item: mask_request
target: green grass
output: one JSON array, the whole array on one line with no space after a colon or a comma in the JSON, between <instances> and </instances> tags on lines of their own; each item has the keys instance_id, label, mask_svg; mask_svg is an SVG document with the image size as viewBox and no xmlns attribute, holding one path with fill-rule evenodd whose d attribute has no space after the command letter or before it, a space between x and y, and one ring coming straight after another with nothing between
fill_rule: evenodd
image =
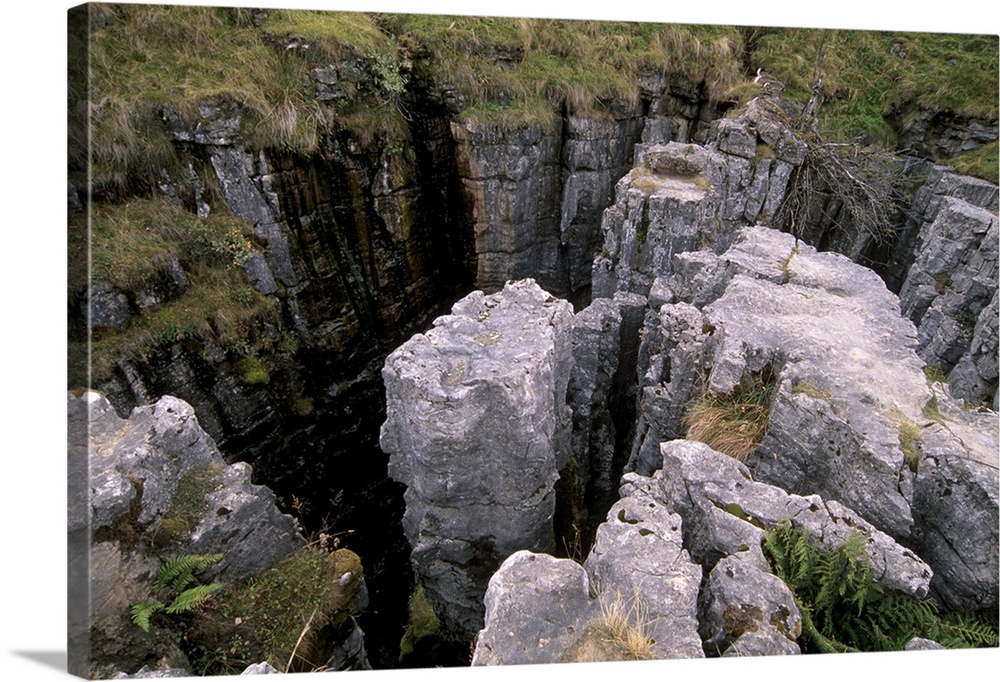
<instances>
[{"instance_id":1,"label":"green grass","mask_svg":"<svg viewBox=\"0 0 1000 682\"><path fill-rule=\"evenodd\" d=\"M248 144L258 147L283 147L304 152L316 150L323 135L339 128L352 128L351 107L368 112L377 108L389 122L372 129L371 120L362 121L355 129L370 136L398 129L399 112L393 107L373 107L390 99L376 87L356 91L353 104L342 109L319 102L310 85L310 70L350 55L360 55L363 64L401 64L397 46L377 28L371 16L361 13L272 10L258 27L248 10L206 7L97 4L93 11L103 18L94 29L91 53L93 140L96 184L128 185L134 177L146 177L163 167L171 169L175 154L159 116L163 106L181 113L191 125L197 123L199 102L232 102L244 110L240 131ZM308 51L285 51L290 36L300 36L310 43Z\"/></svg>"},{"instance_id":2,"label":"green grass","mask_svg":"<svg viewBox=\"0 0 1000 682\"><path fill-rule=\"evenodd\" d=\"M977 149L961 153L947 161L960 173L976 177L996 184L1000 183L1000 158L998 141L994 141Z\"/></svg>"},{"instance_id":3,"label":"green grass","mask_svg":"<svg viewBox=\"0 0 1000 682\"><path fill-rule=\"evenodd\" d=\"M360 558L350 550L339 549L329 554L312 544L298 550L268 569L217 592L210 603L201 609L186 635L187 652L196 675L239 674L248 664L266 661L281 672L300 672L320 669L332 652L326 651L321 633L324 628L335 627L349 616L352 601L363 585Z\"/></svg>"},{"instance_id":4,"label":"green grass","mask_svg":"<svg viewBox=\"0 0 1000 682\"><path fill-rule=\"evenodd\" d=\"M601 613L588 623L580 637L564 653L560 662L591 662L647 660L653 658L653 647L655 643L651 637L651 628L648 608L638 595L627 600L616 592L614 598L603 594L599 596Z\"/></svg>"},{"instance_id":5,"label":"green grass","mask_svg":"<svg viewBox=\"0 0 1000 682\"><path fill-rule=\"evenodd\" d=\"M558 113L564 107L571 113L592 115L610 112L622 105L634 105L640 96L640 71L684 74L696 81L705 80L709 97L718 98L739 81L740 36L734 28L640 23L420 15L389 15L384 18L387 29L400 36L402 45L433 54L430 77L437 83L450 85L465 101L464 117L507 125L537 122Z\"/></svg>"},{"instance_id":6,"label":"green grass","mask_svg":"<svg viewBox=\"0 0 1000 682\"><path fill-rule=\"evenodd\" d=\"M248 224L217 209L206 219L198 218L165 198L137 199L116 205L96 204L93 209L90 233L91 279L106 280L130 296L162 280L172 267L181 266L188 283L178 297L149 308L131 319L129 328L120 332L107 332L92 342L91 384L108 379L119 360L142 360L165 344L189 340L212 343L223 348L239 346L245 350L238 355L246 355L252 344L259 342L260 322L274 314L278 301L262 295L253 288L240 265L252 247L253 234ZM72 259L71 286L79 287L87 281L85 250L87 232L83 224L71 230L70 250L78 255ZM87 385L88 379L84 376L86 344L78 338L69 344L76 372L70 378L71 385ZM254 383L263 383L261 372L243 372Z\"/></svg>"},{"instance_id":7,"label":"green grass","mask_svg":"<svg viewBox=\"0 0 1000 682\"><path fill-rule=\"evenodd\" d=\"M862 139L869 143L892 146L900 132L912 124L920 113L951 112L963 116L993 119L997 118L998 80L998 45L996 36L870 31L848 31L768 28L755 30L753 53L747 57L755 67L763 67L769 75L785 85L784 96L803 103L809 98L816 54L822 39L825 58L824 105L820 112L820 130L833 139Z\"/></svg>"},{"instance_id":8,"label":"green grass","mask_svg":"<svg viewBox=\"0 0 1000 682\"><path fill-rule=\"evenodd\" d=\"M920 457L920 451L919 444L921 440L921 430L919 426L912 422L907 420L899 424L899 443L904 455L904 462L911 471L916 473L918 469Z\"/></svg>"},{"instance_id":9,"label":"green grass","mask_svg":"<svg viewBox=\"0 0 1000 682\"><path fill-rule=\"evenodd\" d=\"M91 57L91 107L93 126L95 184L125 187L146 183L161 167L185 176L160 117L165 107L183 115L191 126L199 121L199 102L228 102L241 108L241 135L252 148L284 148L303 153L316 152L325 136L347 129L364 145L405 141L409 135L400 96L410 79L454 92L465 107L458 116L510 127L548 120L564 111L588 116L612 113L639 100L641 74L680 75L703 85L703 98L743 102L752 94L748 76L760 65L785 85L785 95L802 103L808 98L817 46L824 39L826 76L821 122L823 132L835 138L858 138L888 146L922 112L947 111L986 119L997 117L997 40L987 36L795 29L763 29L669 24L283 10L261 13L237 8L96 4ZM319 101L309 71L352 58L362 73L345 100L333 103ZM285 50L292 36L309 42L309 50ZM971 161L991 178L997 165Z\"/></svg>"}]
</instances>

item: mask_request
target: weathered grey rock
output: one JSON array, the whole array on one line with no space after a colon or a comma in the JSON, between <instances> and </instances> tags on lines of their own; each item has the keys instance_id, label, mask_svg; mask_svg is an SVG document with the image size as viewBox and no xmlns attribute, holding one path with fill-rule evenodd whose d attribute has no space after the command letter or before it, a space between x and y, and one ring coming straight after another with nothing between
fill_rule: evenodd
<instances>
[{"instance_id":1,"label":"weathered grey rock","mask_svg":"<svg viewBox=\"0 0 1000 682\"><path fill-rule=\"evenodd\" d=\"M90 328L98 333L108 329L121 331L127 329L130 322L131 310L127 296L107 281L100 280L94 282L89 289L89 300L84 300L81 305L81 311L84 316L89 316Z\"/></svg>"},{"instance_id":2,"label":"weathered grey rock","mask_svg":"<svg viewBox=\"0 0 1000 682\"><path fill-rule=\"evenodd\" d=\"M758 97L748 103L744 116L755 128L758 136L772 148L776 157L793 165L800 165L804 160L808 149L806 144L796 137L787 124L787 119L780 107L770 98Z\"/></svg>"},{"instance_id":3,"label":"weathered grey rock","mask_svg":"<svg viewBox=\"0 0 1000 682\"><path fill-rule=\"evenodd\" d=\"M533 277L544 289L562 295L568 290L565 264L560 253L562 203L560 191L562 180L561 155L562 119L545 126L539 125L507 131L493 125L479 125L472 122L450 124L456 146L456 159L465 197L474 227L477 262L476 287L491 293L501 289L507 280Z\"/></svg>"},{"instance_id":4,"label":"weathered grey rock","mask_svg":"<svg viewBox=\"0 0 1000 682\"><path fill-rule=\"evenodd\" d=\"M758 562L748 558L745 551L726 556L718 562L708 575L702 594L701 633L706 651L719 656L776 655L800 654L801 650L796 641L802 632L802 618L791 591L781 579L760 567Z\"/></svg>"},{"instance_id":5,"label":"weathered grey rock","mask_svg":"<svg viewBox=\"0 0 1000 682\"><path fill-rule=\"evenodd\" d=\"M660 307L658 314L651 311L647 315L639 356L637 371L642 400L635 427L635 433L626 469L648 476L662 465L659 445L662 441L685 437L686 429L682 419L690 401L701 395L707 370L705 366L705 340L703 316L698 309L688 303L671 303Z\"/></svg>"},{"instance_id":6,"label":"weathered grey rock","mask_svg":"<svg viewBox=\"0 0 1000 682\"><path fill-rule=\"evenodd\" d=\"M310 73L315 83L317 100L325 101L334 101L347 99L355 95L357 91L358 83L369 77L358 58L344 59L336 63L314 68Z\"/></svg>"},{"instance_id":7,"label":"weathered grey rock","mask_svg":"<svg viewBox=\"0 0 1000 682\"><path fill-rule=\"evenodd\" d=\"M489 577L505 558L518 549L550 550L553 542L554 482L569 460L571 416L565 402L572 348L572 313L569 304L546 293L532 280L510 283L494 295L474 292L455 304L450 315L436 319L434 328L409 340L387 358L383 372L387 401L387 418L380 435L381 448L389 454L389 476L406 485L404 529L411 545L413 567L446 632L457 638L470 637L482 626L482 599Z\"/></svg>"},{"instance_id":8,"label":"weathered grey rock","mask_svg":"<svg viewBox=\"0 0 1000 682\"><path fill-rule=\"evenodd\" d=\"M134 292L133 298L140 312L148 311L163 303L178 297L189 287L189 280L177 258L173 257L149 279L143 288Z\"/></svg>"},{"instance_id":9,"label":"weathered grey rock","mask_svg":"<svg viewBox=\"0 0 1000 682\"><path fill-rule=\"evenodd\" d=\"M588 574L580 564L568 559L557 559L549 555L520 550L509 556L491 578L485 596L485 627L478 635L471 665L506 665L551 663L559 661L567 649L583 634L588 621L600 615L599 605L591 597L591 588Z\"/></svg>"},{"instance_id":10,"label":"weathered grey rock","mask_svg":"<svg viewBox=\"0 0 1000 682\"><path fill-rule=\"evenodd\" d=\"M232 101L219 99L214 101L203 101L198 104L197 116L192 120L172 109L166 107L162 112L164 121L175 141L182 142L192 142L204 145L228 146L237 144L242 138L240 127L243 113L239 105Z\"/></svg>"},{"instance_id":11,"label":"weathered grey rock","mask_svg":"<svg viewBox=\"0 0 1000 682\"><path fill-rule=\"evenodd\" d=\"M977 403L990 405L995 413L1000 407L1000 394L997 390L998 380L998 354L997 350L1000 345L1000 332L997 325L1000 320L1000 307L998 307L998 294L995 292L990 303L980 314L972 333L972 338L967 351L962 356L948 375L949 391L953 396L962 398L972 405Z\"/></svg>"},{"instance_id":12,"label":"weathered grey rock","mask_svg":"<svg viewBox=\"0 0 1000 682\"><path fill-rule=\"evenodd\" d=\"M716 138L719 151L749 159L755 158L757 152L756 147L756 136L750 131L746 121L740 121L732 119L719 119L715 124L714 134Z\"/></svg>"},{"instance_id":13,"label":"weathered grey rock","mask_svg":"<svg viewBox=\"0 0 1000 682\"><path fill-rule=\"evenodd\" d=\"M918 115L910 125L900 141L900 147L912 149L915 153L930 159L941 158L950 158L961 152L975 149L998 139L998 120L978 119L958 116L950 112L931 113L927 112Z\"/></svg>"},{"instance_id":14,"label":"weathered grey rock","mask_svg":"<svg viewBox=\"0 0 1000 682\"><path fill-rule=\"evenodd\" d=\"M210 437L202 430L189 404L167 395L153 405L136 409L124 423L102 406L90 408L92 416L107 419L110 427L99 426L91 435L91 528L93 533L120 523L132 523L154 535L164 533L179 543L175 549L181 554L206 554L226 546L225 557L208 572L232 580L254 573L276 561L304 542L291 517L278 513L270 489L250 483L250 467L243 463L227 465ZM177 509L178 500L191 494L192 488L200 492L191 508Z\"/></svg>"},{"instance_id":15,"label":"weathered grey rock","mask_svg":"<svg viewBox=\"0 0 1000 682\"><path fill-rule=\"evenodd\" d=\"M588 498L598 497L603 501L615 488L617 477L613 470L616 433L609 402L615 372L619 364L622 316L617 303L611 299L598 299L573 317L573 347L572 366L567 395L567 403L572 411L572 456L576 479L573 483L576 498L582 507Z\"/></svg>"},{"instance_id":16,"label":"weathered grey rock","mask_svg":"<svg viewBox=\"0 0 1000 682\"><path fill-rule=\"evenodd\" d=\"M907 537L912 522L906 493L900 491L900 480L912 479L899 445L898 430L902 417L918 422L923 406L931 397L916 353L913 325L898 316L896 300L873 273L836 254L820 254L786 234L758 227L743 229L736 243L721 258L705 252L680 256L671 288L682 301L692 298L703 313L684 302L663 306L659 320L649 319L645 335L653 349L639 379L645 400L640 410L630 468L649 474L658 467L657 441L687 433L682 414L700 390L728 394L745 378L770 368L777 371L766 440L749 462L758 478L800 494L814 493L843 501L885 531ZM831 396L832 403L806 395Z\"/></svg>"},{"instance_id":17,"label":"weathered grey rock","mask_svg":"<svg viewBox=\"0 0 1000 682\"><path fill-rule=\"evenodd\" d=\"M997 354L995 297L997 290L1000 229L996 213L951 196L940 197L933 221L923 226L916 240L915 258L900 291L901 311L918 326L919 353L928 365L935 365L947 375L960 365L953 388L955 395L973 403L985 402L992 404L996 383L995 359Z\"/></svg>"},{"instance_id":18,"label":"weathered grey rock","mask_svg":"<svg viewBox=\"0 0 1000 682\"><path fill-rule=\"evenodd\" d=\"M602 599L606 609L616 601L631 609L651 640L650 657L659 659L698 658L704 656L698 634L697 602L702 573L701 567L692 562L682 540L681 518L654 496L639 488L633 488L628 495L619 500L608 513L607 520L599 526L593 547L584 564L595 589Z\"/></svg>"},{"instance_id":19,"label":"weathered grey rock","mask_svg":"<svg viewBox=\"0 0 1000 682\"><path fill-rule=\"evenodd\" d=\"M134 411L128 419L119 418L105 398L94 391L67 397L71 426L89 421L89 441L85 447L70 447L69 468L83 477L83 486L72 486L69 520L71 563L80 582L72 587L87 595L85 622L73 626L86 628L86 637L71 628L73 642L85 646L84 661L74 661L75 669L99 677L138 667L142 661L156 660L156 676L170 676L176 670L192 669L168 631L154 625L147 632L131 622L130 609L150 598L152 578L166 561L178 556L221 553L221 559L199 573L199 578L228 584L259 572L306 544L293 518L278 511L272 491L251 482L250 467L242 462L228 466L187 403L170 396ZM354 668L366 666L362 634L354 623L352 632L345 632L330 667L342 659ZM366 593L362 584L349 608L363 608Z\"/></svg>"},{"instance_id":20,"label":"weathered grey rock","mask_svg":"<svg viewBox=\"0 0 1000 682\"><path fill-rule=\"evenodd\" d=\"M919 597L927 596L933 572L917 555L874 527L855 512L834 500L825 500L817 495L801 496L788 493L778 487L754 481L745 465L702 444L693 441L677 440L661 444L665 466L652 477L661 487L661 498L682 516L686 545L695 560L705 566L713 566L724 557L740 554L743 562L752 561L759 569L768 570L760 546L763 531L785 520L830 548L843 547L852 533L860 533L865 539L865 550L877 581L886 587ZM622 482L628 482L636 474L628 474Z\"/></svg>"},{"instance_id":21,"label":"weathered grey rock","mask_svg":"<svg viewBox=\"0 0 1000 682\"><path fill-rule=\"evenodd\" d=\"M477 639L472 665L540 663L586 660L622 660L628 655L603 641L609 637L600 624L608 618L623 618L649 639L648 647L637 654L649 658L695 658L703 656L696 614L701 571L681 546L680 519L638 486L615 505L599 528L594 546L583 567L572 561L524 551L511 555L492 578L486 596L486 624Z\"/></svg>"},{"instance_id":22,"label":"weathered grey rock","mask_svg":"<svg viewBox=\"0 0 1000 682\"><path fill-rule=\"evenodd\" d=\"M753 157L753 142L746 121L722 124L709 146L673 142L665 145L641 145L636 148L636 167L618 183L615 203L605 212L602 227L604 241L600 254L594 259L593 276L593 297L610 297L614 291L628 291L648 296L654 280L675 274L679 254L710 250L720 253L730 245L739 229L754 220L772 217L784 195L793 164L779 159L761 159L752 165L747 156Z\"/></svg>"},{"instance_id":23,"label":"weathered grey rock","mask_svg":"<svg viewBox=\"0 0 1000 682\"><path fill-rule=\"evenodd\" d=\"M989 411L967 411L952 401L940 383L935 390L935 421L926 422L920 433L921 456L914 485L913 508L917 525L916 546L922 557L935 568L935 577L931 587L949 608L970 610L995 609L998 603L1000 564L997 557L1000 550L998 499L1000 492L1000 475L998 471L998 453L1000 449L996 413Z\"/></svg>"},{"instance_id":24,"label":"weathered grey rock","mask_svg":"<svg viewBox=\"0 0 1000 682\"><path fill-rule=\"evenodd\" d=\"M914 637L905 645L904 650L907 651L932 650L942 650L946 648L942 645L932 640L918 637Z\"/></svg>"},{"instance_id":25,"label":"weathered grey rock","mask_svg":"<svg viewBox=\"0 0 1000 682\"><path fill-rule=\"evenodd\" d=\"M618 183L615 203L605 212L602 226L604 241L601 253L595 260L593 280L593 297L613 297L615 290L647 295L655 278L671 274L673 254L680 252L695 250L703 244L716 240L718 236L708 224L712 211L709 199L709 180L705 175L709 168L716 170L720 155L697 146L672 143L662 147L649 147L639 159L639 165Z\"/></svg>"},{"instance_id":26,"label":"weathered grey rock","mask_svg":"<svg viewBox=\"0 0 1000 682\"><path fill-rule=\"evenodd\" d=\"M187 670L182 668L171 668L163 670L150 668L149 666L144 666L132 675L120 673L113 679L148 679L171 678L184 678L191 677L191 673ZM263 675L280 674L280 672L266 662L249 665L240 675Z\"/></svg>"},{"instance_id":27,"label":"weathered grey rock","mask_svg":"<svg viewBox=\"0 0 1000 682\"><path fill-rule=\"evenodd\" d=\"M254 675L277 674L281 674L278 670L265 662L260 662L262 663L253 664L247 667L240 675Z\"/></svg>"},{"instance_id":28,"label":"weathered grey rock","mask_svg":"<svg viewBox=\"0 0 1000 682\"><path fill-rule=\"evenodd\" d=\"M613 201L616 182L631 168L633 150L644 124L640 110L636 109L612 118L589 118L570 116L566 120L562 153L565 176L563 181L560 217L560 242L567 249L569 292L574 292L590 286L593 257L599 249L602 238L601 225L603 211Z\"/></svg>"}]
</instances>

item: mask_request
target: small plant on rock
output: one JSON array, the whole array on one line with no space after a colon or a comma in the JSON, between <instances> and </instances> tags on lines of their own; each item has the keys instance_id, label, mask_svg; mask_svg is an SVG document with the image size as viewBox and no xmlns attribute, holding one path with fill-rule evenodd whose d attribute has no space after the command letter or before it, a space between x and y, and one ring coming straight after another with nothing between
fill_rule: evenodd
<instances>
[{"instance_id":1,"label":"small plant on rock","mask_svg":"<svg viewBox=\"0 0 1000 682\"><path fill-rule=\"evenodd\" d=\"M638 595L627 601L616 591L613 598L608 594L601 594L600 601L601 613L590 622L578 639L563 654L561 662L587 662L648 660L654 657L652 648L655 643L650 634L647 607Z\"/></svg>"},{"instance_id":2,"label":"small plant on rock","mask_svg":"<svg viewBox=\"0 0 1000 682\"><path fill-rule=\"evenodd\" d=\"M221 583L200 584L191 586L195 581L195 572L215 563L223 557L222 553L208 555L186 555L177 557L162 565L157 572L153 584L153 589L166 599L170 599L169 604L156 598L134 605L131 610L131 620L145 631L149 632L151 616L163 609L167 614L183 613L190 610L202 603L213 593L222 587Z\"/></svg>"},{"instance_id":3,"label":"small plant on rock","mask_svg":"<svg viewBox=\"0 0 1000 682\"><path fill-rule=\"evenodd\" d=\"M687 438L705 443L714 449L744 462L763 441L770 413L771 398L776 381L772 367L767 367L760 372L744 378L734 390L726 394L709 393L690 407L683 420L688 428Z\"/></svg>"},{"instance_id":4,"label":"small plant on rock","mask_svg":"<svg viewBox=\"0 0 1000 682\"><path fill-rule=\"evenodd\" d=\"M803 628L800 642L805 653L821 653L902 650L914 636L931 639L949 648L992 647L998 643L996 615L959 612L940 614L936 602L889 590L876 583L865 549L865 538L855 530L841 548L821 547L810 537L785 521L765 531L763 547L773 572L791 588L802 616Z\"/></svg>"}]
</instances>

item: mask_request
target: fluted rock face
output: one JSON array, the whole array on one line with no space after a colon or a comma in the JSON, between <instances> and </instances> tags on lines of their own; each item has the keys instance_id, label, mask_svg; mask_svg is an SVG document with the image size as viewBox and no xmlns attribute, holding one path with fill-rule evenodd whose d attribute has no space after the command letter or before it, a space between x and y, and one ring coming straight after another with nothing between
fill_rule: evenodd
<instances>
[{"instance_id":1,"label":"fluted rock face","mask_svg":"<svg viewBox=\"0 0 1000 682\"><path fill-rule=\"evenodd\" d=\"M462 179L466 209L471 217L478 265L475 286L488 292L499 290L507 280L532 277L549 292L565 297L590 287L592 258L599 244L601 213L611 201L615 184L631 165L632 150L644 126L640 110L616 118L596 119L573 117L511 130L470 121L452 124L458 172Z\"/></svg>"},{"instance_id":2,"label":"fluted rock face","mask_svg":"<svg viewBox=\"0 0 1000 682\"><path fill-rule=\"evenodd\" d=\"M388 414L379 439L383 450L389 454L389 476L406 486L404 528L413 549L411 564L450 637L471 637L482 624L482 598L488 578L504 558L518 549L549 551L553 546L554 483L569 457L571 417L566 402L571 352L571 308L566 301L555 299L531 280L510 283L494 295L474 292L455 304L450 315L439 318L427 333L415 335L387 358L384 370Z\"/></svg>"}]
</instances>

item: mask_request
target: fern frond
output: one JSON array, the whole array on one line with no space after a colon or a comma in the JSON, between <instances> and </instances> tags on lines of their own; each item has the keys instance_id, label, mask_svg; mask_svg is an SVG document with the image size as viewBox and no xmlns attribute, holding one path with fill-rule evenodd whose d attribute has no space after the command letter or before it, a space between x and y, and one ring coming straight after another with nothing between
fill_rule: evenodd
<instances>
[{"instance_id":1,"label":"fern frond","mask_svg":"<svg viewBox=\"0 0 1000 682\"><path fill-rule=\"evenodd\" d=\"M222 587L222 583L212 583L205 585L200 585L186 590L180 593L166 609L166 613L171 614L180 613L191 609L203 602L213 593Z\"/></svg>"},{"instance_id":2,"label":"fern frond","mask_svg":"<svg viewBox=\"0 0 1000 682\"><path fill-rule=\"evenodd\" d=\"M221 554L210 554L206 555L183 555L175 558L162 565L157 572L154 582L154 589L163 589L170 588L176 591L183 591L193 580L194 572L219 561L224 556Z\"/></svg>"},{"instance_id":3,"label":"fern frond","mask_svg":"<svg viewBox=\"0 0 1000 682\"><path fill-rule=\"evenodd\" d=\"M959 648L988 647L997 647L999 641L997 625L981 615L957 612L945 615L941 620L941 636L940 643L948 647Z\"/></svg>"},{"instance_id":4,"label":"fern frond","mask_svg":"<svg viewBox=\"0 0 1000 682\"><path fill-rule=\"evenodd\" d=\"M149 631L151 617L155 612L164 607L164 603L155 600L141 603L134 605L131 609L131 618L133 622L147 632Z\"/></svg>"}]
</instances>

